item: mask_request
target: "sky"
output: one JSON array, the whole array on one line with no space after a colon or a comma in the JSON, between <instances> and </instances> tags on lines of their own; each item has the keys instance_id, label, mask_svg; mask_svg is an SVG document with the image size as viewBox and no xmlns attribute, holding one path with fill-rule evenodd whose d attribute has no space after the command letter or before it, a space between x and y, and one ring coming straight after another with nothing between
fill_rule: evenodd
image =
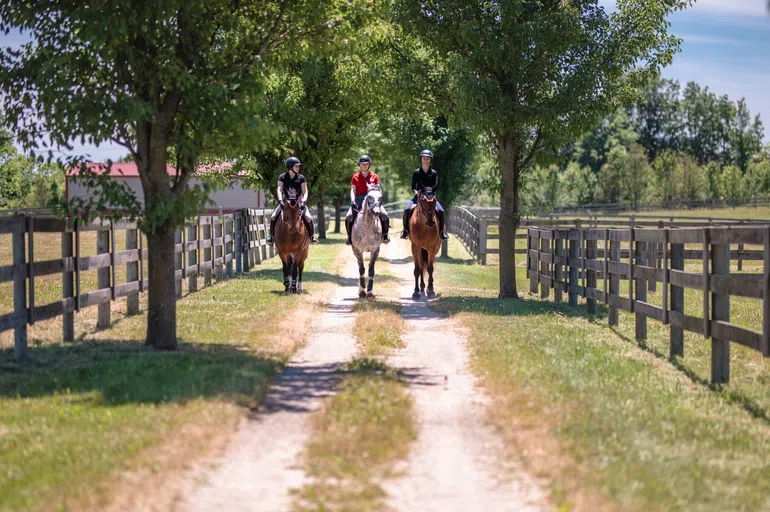
<instances>
[{"instance_id":1,"label":"sky","mask_svg":"<svg viewBox=\"0 0 770 512\"><path fill-rule=\"evenodd\" d=\"M663 70L664 77L678 80L682 85L693 80L718 95L727 94L734 102L744 96L752 115L760 114L765 127L766 141L770 138L770 27L770 12L767 7L768 0L697 0L693 6L684 11L676 13L671 17L671 32L682 39L681 52L675 56L672 65ZM104 144L98 147L74 143L73 151L59 154L86 154L93 161L115 160L126 154L128 150L116 144ZM0 35L0 46L17 46L27 40L23 35L12 33L8 35ZM608 10L614 9L615 0L598 0Z\"/></svg>"}]
</instances>

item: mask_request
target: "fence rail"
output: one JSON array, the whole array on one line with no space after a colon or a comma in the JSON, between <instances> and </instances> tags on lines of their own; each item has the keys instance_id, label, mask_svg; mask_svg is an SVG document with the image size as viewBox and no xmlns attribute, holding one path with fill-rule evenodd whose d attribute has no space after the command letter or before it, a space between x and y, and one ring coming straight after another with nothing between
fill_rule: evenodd
<instances>
[{"instance_id":1,"label":"fence rail","mask_svg":"<svg viewBox=\"0 0 770 512\"><path fill-rule=\"evenodd\" d=\"M770 221L724 217L707 217L636 215L627 216L619 215L589 215L581 217L553 214L547 216L523 219L516 233L516 240L523 240L527 238L526 229L531 226L546 227L575 227L597 228L601 227L612 228L622 227L653 228L679 228L713 226L752 225L764 225ZM479 263L486 264L488 254L499 254L498 247L490 247L489 241L500 239L498 226L499 208L488 208L458 207L450 207L447 216L447 225L451 233L458 237L468 250ZM761 251L744 251L742 243L736 254L740 267L743 260L762 259ZM515 249L515 254L527 254L526 249Z\"/></svg>"},{"instance_id":2,"label":"fence rail","mask_svg":"<svg viewBox=\"0 0 770 512\"><path fill-rule=\"evenodd\" d=\"M595 314L598 301L609 307L608 322L617 326L619 309L635 314L637 339L647 339L647 317L671 326L670 355L684 356L683 332L694 332L712 340L712 383L729 382L729 343L735 342L760 352L766 357L770 355L770 226L640 229L545 229L534 227L527 230L527 267L531 291L545 298L554 290L554 299L559 303L564 292L568 293L569 305L577 306L578 297L585 297L588 314ZM750 297L762 300L762 331L751 329L730 322L730 296ZM762 246L763 273L759 274L730 274L730 261L734 254L732 246L738 244ZM702 294L702 317L685 314L684 289L696 290ZM647 290L654 290L657 283L662 283L662 305L656 306L648 302ZM686 259L697 260L702 270L698 272L685 272ZM620 291L620 280L628 281L628 292L625 297ZM698 245L699 251L686 250L686 245ZM663 266L654 264L657 259Z\"/></svg>"},{"instance_id":3,"label":"fence rail","mask_svg":"<svg viewBox=\"0 0 770 512\"><path fill-rule=\"evenodd\" d=\"M149 287L149 281L144 275L143 261L149 257L135 221L98 221L82 224L66 219L28 215L0 216L0 235L11 235L13 264L0 266L0 283L13 282L13 312L0 314L0 332L14 329L14 353L17 360L24 359L27 349L27 325L63 316L63 341L74 341L74 313L92 306L99 306L97 328L106 328L110 323L110 302L127 296L127 314L139 313L139 295ZM240 272L246 272L263 261L276 255L276 250L266 242L272 209L246 209L227 214L203 215L187 221L185 228L176 231L175 258L176 298L182 296L182 280L187 279L190 292L197 291L197 277L202 276L204 287ZM35 298L36 279L60 273L62 280L62 298L47 304L39 305ZM61 235L61 257L44 261L34 261L35 235L57 233ZM81 233L96 231L96 256L83 255ZM81 272L97 271L97 291L81 292ZM116 248L116 231L125 230L125 250ZM117 283L116 268L126 265L126 283ZM328 227L332 215L327 214L325 219Z\"/></svg>"}]
</instances>

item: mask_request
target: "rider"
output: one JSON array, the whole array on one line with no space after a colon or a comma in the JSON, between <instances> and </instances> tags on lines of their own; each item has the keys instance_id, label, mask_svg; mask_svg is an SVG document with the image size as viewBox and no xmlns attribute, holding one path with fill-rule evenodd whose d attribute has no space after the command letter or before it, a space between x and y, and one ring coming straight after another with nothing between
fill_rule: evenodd
<instances>
[{"instance_id":1,"label":"rider","mask_svg":"<svg viewBox=\"0 0 770 512\"><path fill-rule=\"evenodd\" d=\"M284 207L284 197L297 198L301 195L299 199L305 225L310 237L311 243L319 243L315 237L313 220L309 210L306 205L308 196L307 181L305 177L299 173L301 163L299 159L295 157L290 157L285 161L286 171L279 176L277 184L277 192L278 204L271 217L269 235L267 239L268 244L274 244L274 238L275 226Z\"/></svg>"},{"instance_id":2,"label":"rider","mask_svg":"<svg viewBox=\"0 0 770 512\"><path fill-rule=\"evenodd\" d=\"M351 238L352 228L357 212L361 209L363 201L368 193L368 189L367 185L380 185L380 180L377 174L370 172L371 162L371 158L367 155L361 155L358 160L359 171L352 176L350 193L351 203L350 207L346 214L345 223L347 234L346 246L352 244ZM390 239L388 235L389 225L389 217L383 208L380 215L382 230L382 239L383 243L389 243Z\"/></svg>"},{"instance_id":3,"label":"rider","mask_svg":"<svg viewBox=\"0 0 770 512\"><path fill-rule=\"evenodd\" d=\"M401 234L401 239L407 239L409 235L409 220L413 209L417 205L420 194L425 187L430 187L435 195L437 190L439 181L437 171L429 166L433 158L433 153L429 150L425 149L420 154L422 164L420 168L416 169L413 174L411 187L415 194L410 202L405 209L403 219L404 228ZM440 238L445 241L448 237L445 231L444 211L437 199L436 204L436 212L439 224Z\"/></svg>"}]
</instances>

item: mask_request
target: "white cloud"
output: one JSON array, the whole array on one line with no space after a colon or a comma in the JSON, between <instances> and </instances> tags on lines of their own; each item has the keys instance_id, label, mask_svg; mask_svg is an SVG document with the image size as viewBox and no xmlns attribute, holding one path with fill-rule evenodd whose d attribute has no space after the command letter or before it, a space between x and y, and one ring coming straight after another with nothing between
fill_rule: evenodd
<instances>
[{"instance_id":1,"label":"white cloud","mask_svg":"<svg viewBox=\"0 0 770 512\"><path fill-rule=\"evenodd\" d=\"M685 43L718 45L727 46L743 46L745 42L735 39L707 36L692 34L676 34L677 36L682 38Z\"/></svg>"},{"instance_id":2,"label":"white cloud","mask_svg":"<svg viewBox=\"0 0 770 512\"><path fill-rule=\"evenodd\" d=\"M767 0L697 0L694 5L689 10L693 12L706 12L730 15L759 16L764 16L768 15Z\"/></svg>"}]
</instances>

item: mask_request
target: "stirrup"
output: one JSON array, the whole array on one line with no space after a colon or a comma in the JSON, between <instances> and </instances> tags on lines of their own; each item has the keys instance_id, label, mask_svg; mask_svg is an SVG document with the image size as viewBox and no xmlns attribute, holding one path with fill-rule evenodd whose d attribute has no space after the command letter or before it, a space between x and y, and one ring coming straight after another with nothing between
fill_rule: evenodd
<instances>
[{"instance_id":1,"label":"stirrup","mask_svg":"<svg viewBox=\"0 0 770 512\"><path fill-rule=\"evenodd\" d=\"M403 230L400 236L401 239L408 239L409 235L409 234L407 230Z\"/></svg>"},{"instance_id":2,"label":"stirrup","mask_svg":"<svg viewBox=\"0 0 770 512\"><path fill-rule=\"evenodd\" d=\"M345 244L349 246L353 244L352 243L351 237L347 237Z\"/></svg>"},{"instance_id":3,"label":"stirrup","mask_svg":"<svg viewBox=\"0 0 770 512\"><path fill-rule=\"evenodd\" d=\"M316 239L314 235L310 237L310 240L312 244L317 244L321 242L317 239Z\"/></svg>"},{"instance_id":4,"label":"stirrup","mask_svg":"<svg viewBox=\"0 0 770 512\"><path fill-rule=\"evenodd\" d=\"M271 234L270 236L268 236L266 240L267 244L272 245L274 244L274 238Z\"/></svg>"},{"instance_id":5,"label":"stirrup","mask_svg":"<svg viewBox=\"0 0 770 512\"><path fill-rule=\"evenodd\" d=\"M440 236L441 240L447 240L448 238L448 234L444 231L440 231Z\"/></svg>"},{"instance_id":6,"label":"stirrup","mask_svg":"<svg viewBox=\"0 0 770 512\"><path fill-rule=\"evenodd\" d=\"M390 238L388 234L383 234L382 237L382 243L384 243L386 244L390 242Z\"/></svg>"}]
</instances>

